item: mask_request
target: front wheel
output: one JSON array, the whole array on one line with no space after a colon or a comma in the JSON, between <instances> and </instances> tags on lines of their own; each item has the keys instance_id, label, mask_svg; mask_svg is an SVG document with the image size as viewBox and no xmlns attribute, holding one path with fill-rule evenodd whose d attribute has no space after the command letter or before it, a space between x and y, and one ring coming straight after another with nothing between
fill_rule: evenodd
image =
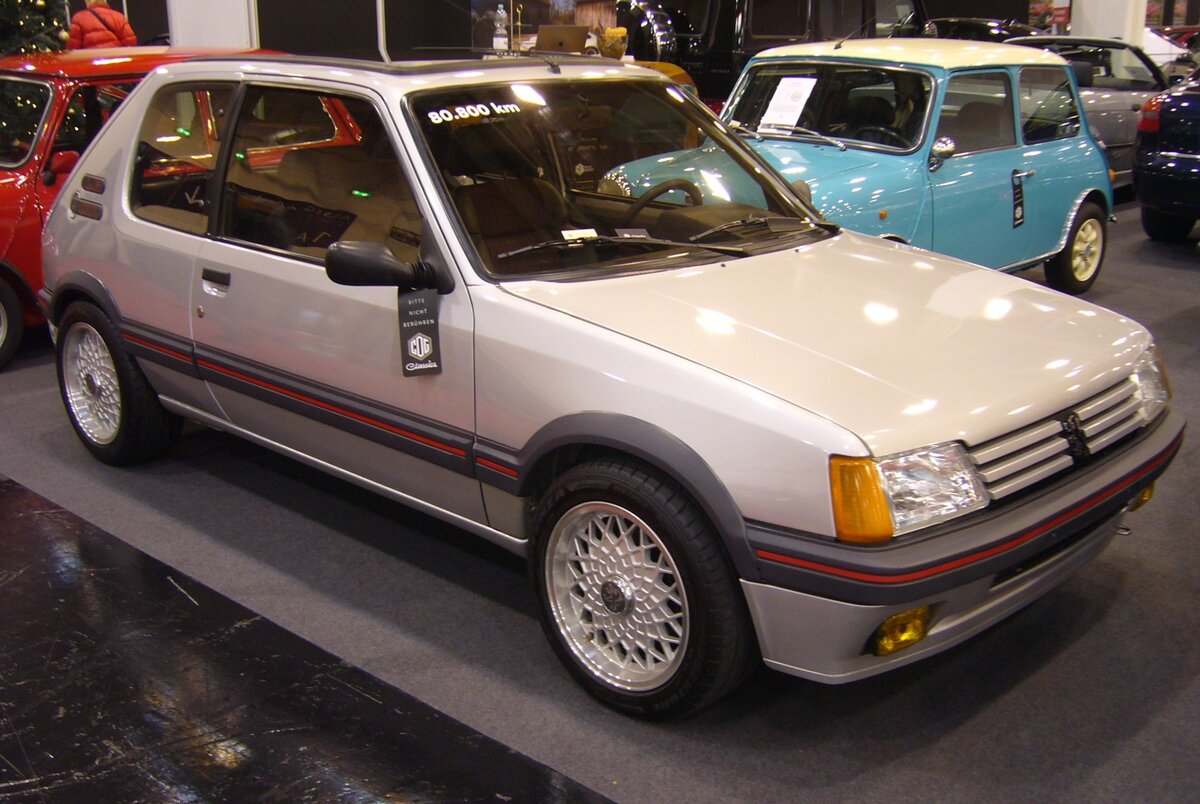
<instances>
[{"instance_id":1,"label":"front wheel","mask_svg":"<svg viewBox=\"0 0 1200 804\"><path fill-rule=\"evenodd\" d=\"M1099 274L1105 253L1106 243L1105 216L1100 207L1087 201L1079 209L1070 227L1064 249L1046 263L1045 271L1048 284L1055 289L1074 295L1081 294L1090 288Z\"/></svg>"},{"instance_id":2,"label":"front wheel","mask_svg":"<svg viewBox=\"0 0 1200 804\"><path fill-rule=\"evenodd\" d=\"M704 707L731 691L749 671L754 653L753 631L741 592L707 520L679 488L636 463L604 459L577 466L558 477L544 496L535 528L533 570L544 628L559 658L576 679L598 700L624 713L649 718L678 715Z\"/></svg>"},{"instance_id":3,"label":"front wheel","mask_svg":"<svg viewBox=\"0 0 1200 804\"><path fill-rule=\"evenodd\" d=\"M60 391L71 423L81 441L101 461L115 465L125 465L152 457L166 448L180 432L182 420L164 409L141 370L122 346L115 326L100 309L90 303L78 302L68 307L60 322L57 346L57 362Z\"/></svg>"},{"instance_id":4,"label":"front wheel","mask_svg":"<svg viewBox=\"0 0 1200 804\"><path fill-rule=\"evenodd\" d=\"M1193 217L1180 216L1162 212L1153 208L1141 206L1141 222L1146 235L1153 240L1163 242L1178 242L1187 238L1197 220Z\"/></svg>"},{"instance_id":5,"label":"front wheel","mask_svg":"<svg viewBox=\"0 0 1200 804\"><path fill-rule=\"evenodd\" d=\"M24 317L24 311L16 291L4 279L0 279L0 369L4 368L15 355L20 345L25 330Z\"/></svg>"}]
</instances>

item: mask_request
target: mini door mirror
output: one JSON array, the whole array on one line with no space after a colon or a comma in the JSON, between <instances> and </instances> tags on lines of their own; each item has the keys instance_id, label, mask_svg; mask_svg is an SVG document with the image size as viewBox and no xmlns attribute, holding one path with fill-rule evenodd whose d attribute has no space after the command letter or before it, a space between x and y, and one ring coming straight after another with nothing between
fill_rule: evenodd
<instances>
[{"instance_id":1,"label":"mini door mirror","mask_svg":"<svg viewBox=\"0 0 1200 804\"><path fill-rule=\"evenodd\" d=\"M70 173L79 160L80 155L78 151L70 150L68 151L61 151L53 153L47 166L42 175L43 183L47 186L54 186L59 177Z\"/></svg>"},{"instance_id":2,"label":"mini door mirror","mask_svg":"<svg viewBox=\"0 0 1200 804\"><path fill-rule=\"evenodd\" d=\"M956 151L956 143L951 137L940 137L932 144L931 153L934 158L943 161L953 157Z\"/></svg>"}]
</instances>

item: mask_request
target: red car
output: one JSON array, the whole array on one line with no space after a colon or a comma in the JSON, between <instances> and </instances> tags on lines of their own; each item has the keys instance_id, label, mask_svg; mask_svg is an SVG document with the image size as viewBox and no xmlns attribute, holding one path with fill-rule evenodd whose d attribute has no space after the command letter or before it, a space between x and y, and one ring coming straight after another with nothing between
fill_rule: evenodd
<instances>
[{"instance_id":1,"label":"red car","mask_svg":"<svg viewBox=\"0 0 1200 804\"><path fill-rule=\"evenodd\" d=\"M34 296L42 286L41 229L65 176L117 105L146 73L160 65L224 51L175 50L162 47L139 47L71 51L0 58L0 370L12 359L27 327L44 322Z\"/></svg>"}]
</instances>

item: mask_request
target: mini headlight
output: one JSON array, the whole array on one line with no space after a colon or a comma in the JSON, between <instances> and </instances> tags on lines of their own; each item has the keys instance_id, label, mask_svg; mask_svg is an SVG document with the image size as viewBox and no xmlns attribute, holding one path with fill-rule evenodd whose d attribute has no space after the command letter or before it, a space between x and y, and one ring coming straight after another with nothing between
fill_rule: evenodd
<instances>
[{"instance_id":1,"label":"mini headlight","mask_svg":"<svg viewBox=\"0 0 1200 804\"><path fill-rule=\"evenodd\" d=\"M1155 346L1151 345L1138 359L1135 365L1132 378L1138 386L1138 394L1144 419L1148 422L1152 421L1166 406L1172 394L1167 370Z\"/></svg>"},{"instance_id":2,"label":"mini headlight","mask_svg":"<svg viewBox=\"0 0 1200 804\"><path fill-rule=\"evenodd\" d=\"M962 446L957 443L947 443L876 459L833 457L830 466L837 537L842 541L865 542L881 542L900 534L950 519L986 506L989 500L986 489Z\"/></svg>"}]
</instances>

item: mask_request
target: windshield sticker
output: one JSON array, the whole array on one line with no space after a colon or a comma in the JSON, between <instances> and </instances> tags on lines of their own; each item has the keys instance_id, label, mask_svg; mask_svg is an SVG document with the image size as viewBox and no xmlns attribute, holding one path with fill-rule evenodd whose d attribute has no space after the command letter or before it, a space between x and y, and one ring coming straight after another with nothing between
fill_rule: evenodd
<instances>
[{"instance_id":1,"label":"windshield sticker","mask_svg":"<svg viewBox=\"0 0 1200 804\"><path fill-rule=\"evenodd\" d=\"M468 104L453 107L449 107L427 112L427 116L432 123L437 124L493 116L499 116L517 114L521 113L521 107L514 103L498 103L493 101L488 103Z\"/></svg>"},{"instance_id":2,"label":"windshield sticker","mask_svg":"<svg viewBox=\"0 0 1200 804\"><path fill-rule=\"evenodd\" d=\"M592 228L583 228L579 229L565 229L561 231L562 238L566 240L585 239L595 238L599 235L596 230Z\"/></svg>"},{"instance_id":3,"label":"windshield sticker","mask_svg":"<svg viewBox=\"0 0 1200 804\"><path fill-rule=\"evenodd\" d=\"M782 77L760 121L760 126L780 125L786 127L791 127L796 125L804 108L816 85L817 77Z\"/></svg>"}]
</instances>

